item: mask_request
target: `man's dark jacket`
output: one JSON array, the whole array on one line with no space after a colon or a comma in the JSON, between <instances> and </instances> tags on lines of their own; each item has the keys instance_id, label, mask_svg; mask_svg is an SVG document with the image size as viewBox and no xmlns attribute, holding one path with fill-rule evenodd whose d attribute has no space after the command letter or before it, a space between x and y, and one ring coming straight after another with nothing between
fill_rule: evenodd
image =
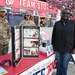
<instances>
[{"instance_id":1,"label":"man's dark jacket","mask_svg":"<svg viewBox=\"0 0 75 75\"><path fill-rule=\"evenodd\" d=\"M75 21L70 20L66 20L65 22L62 20L58 21L57 21L54 26L52 36L52 43L54 50L54 51L65 52L72 52L73 48L75 48Z\"/></svg>"}]
</instances>

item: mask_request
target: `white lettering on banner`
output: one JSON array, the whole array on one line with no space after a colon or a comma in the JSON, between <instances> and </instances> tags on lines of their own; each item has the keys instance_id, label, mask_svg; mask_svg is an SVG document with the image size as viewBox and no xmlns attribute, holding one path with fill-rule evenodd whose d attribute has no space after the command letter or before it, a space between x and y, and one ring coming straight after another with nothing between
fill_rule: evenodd
<instances>
[{"instance_id":1,"label":"white lettering on banner","mask_svg":"<svg viewBox=\"0 0 75 75\"><path fill-rule=\"evenodd\" d=\"M48 4L42 2L38 2L36 5L36 9L45 10L49 11L47 10L49 10L48 5Z\"/></svg>"},{"instance_id":2,"label":"white lettering on banner","mask_svg":"<svg viewBox=\"0 0 75 75\"><path fill-rule=\"evenodd\" d=\"M43 3L40 4L40 9L44 8L43 7Z\"/></svg>"},{"instance_id":3,"label":"white lettering on banner","mask_svg":"<svg viewBox=\"0 0 75 75\"><path fill-rule=\"evenodd\" d=\"M36 4L35 6L35 2L31 2L31 7L34 7L35 9Z\"/></svg>"},{"instance_id":4,"label":"white lettering on banner","mask_svg":"<svg viewBox=\"0 0 75 75\"><path fill-rule=\"evenodd\" d=\"M29 8L37 10L45 10L49 11L48 4L44 2L35 1L29 0L20 0L20 6L23 7Z\"/></svg>"},{"instance_id":5,"label":"white lettering on banner","mask_svg":"<svg viewBox=\"0 0 75 75\"><path fill-rule=\"evenodd\" d=\"M20 1L20 6L21 6L29 8L35 8L35 2L33 1L21 0Z\"/></svg>"},{"instance_id":6,"label":"white lettering on banner","mask_svg":"<svg viewBox=\"0 0 75 75\"><path fill-rule=\"evenodd\" d=\"M31 10L35 10L40 11L50 12L51 11L52 13L51 8L50 10L49 7L49 6L47 2L40 1L36 0L1 0L0 3L1 5L6 6L12 7L21 8L19 9L23 8ZM55 11L56 13L57 7L56 9L54 8L52 9L54 13ZM50 8L53 7L51 6L50 6ZM56 10L53 10L54 9Z\"/></svg>"},{"instance_id":7,"label":"white lettering on banner","mask_svg":"<svg viewBox=\"0 0 75 75\"><path fill-rule=\"evenodd\" d=\"M23 0L23 2L21 0L22 3L21 4L23 3L23 7L24 5L26 8L26 0ZM21 6L22 6L22 5L21 5Z\"/></svg>"},{"instance_id":8,"label":"white lettering on banner","mask_svg":"<svg viewBox=\"0 0 75 75\"><path fill-rule=\"evenodd\" d=\"M55 58L55 54L51 55L53 56L48 57L48 58L41 61L36 64L32 67L20 74L21 75L51 75L54 67Z\"/></svg>"},{"instance_id":9,"label":"white lettering on banner","mask_svg":"<svg viewBox=\"0 0 75 75\"><path fill-rule=\"evenodd\" d=\"M14 0L6 0L6 4L9 5L13 4L14 2Z\"/></svg>"},{"instance_id":10,"label":"white lettering on banner","mask_svg":"<svg viewBox=\"0 0 75 75\"><path fill-rule=\"evenodd\" d=\"M48 9L46 8L47 6L45 3L44 6L44 10Z\"/></svg>"},{"instance_id":11,"label":"white lettering on banner","mask_svg":"<svg viewBox=\"0 0 75 75\"><path fill-rule=\"evenodd\" d=\"M22 0L20 0L20 7L22 4Z\"/></svg>"},{"instance_id":12,"label":"white lettering on banner","mask_svg":"<svg viewBox=\"0 0 75 75\"><path fill-rule=\"evenodd\" d=\"M30 2L29 0L27 3L27 7L31 7Z\"/></svg>"},{"instance_id":13,"label":"white lettering on banner","mask_svg":"<svg viewBox=\"0 0 75 75\"><path fill-rule=\"evenodd\" d=\"M40 9L40 3L37 3L37 9Z\"/></svg>"}]
</instances>

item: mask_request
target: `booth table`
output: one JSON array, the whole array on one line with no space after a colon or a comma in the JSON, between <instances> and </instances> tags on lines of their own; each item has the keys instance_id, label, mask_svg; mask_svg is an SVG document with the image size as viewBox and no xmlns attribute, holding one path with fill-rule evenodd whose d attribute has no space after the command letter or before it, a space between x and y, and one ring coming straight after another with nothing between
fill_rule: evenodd
<instances>
[{"instance_id":1,"label":"booth table","mask_svg":"<svg viewBox=\"0 0 75 75\"><path fill-rule=\"evenodd\" d=\"M28 57L29 58L26 57L22 58L19 63L16 67L12 66L12 65L8 67L3 67L4 69L8 71L9 72L5 75L18 75L27 70L39 62L45 59L50 58L48 57L44 54L40 53L39 56L40 57L34 58L30 57L32 58ZM12 54L11 53L9 54L5 54L7 55L0 56L0 61L4 60L9 59L11 60L12 58ZM52 56L54 54L53 52Z\"/></svg>"}]
</instances>

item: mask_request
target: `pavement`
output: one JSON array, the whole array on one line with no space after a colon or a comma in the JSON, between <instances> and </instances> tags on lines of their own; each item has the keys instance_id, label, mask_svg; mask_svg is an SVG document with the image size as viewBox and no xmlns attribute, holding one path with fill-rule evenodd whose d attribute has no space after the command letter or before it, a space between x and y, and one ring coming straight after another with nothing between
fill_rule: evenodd
<instances>
[{"instance_id":1,"label":"pavement","mask_svg":"<svg viewBox=\"0 0 75 75\"><path fill-rule=\"evenodd\" d=\"M67 74L68 75L75 75L75 64L71 63L69 63ZM55 73L54 71L52 75L56 75L56 71Z\"/></svg>"}]
</instances>

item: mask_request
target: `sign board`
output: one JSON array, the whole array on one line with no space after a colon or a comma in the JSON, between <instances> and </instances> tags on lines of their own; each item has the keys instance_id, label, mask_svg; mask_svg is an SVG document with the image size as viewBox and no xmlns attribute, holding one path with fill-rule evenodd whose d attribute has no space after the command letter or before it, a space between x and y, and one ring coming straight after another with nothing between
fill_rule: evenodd
<instances>
[{"instance_id":1,"label":"sign board","mask_svg":"<svg viewBox=\"0 0 75 75\"><path fill-rule=\"evenodd\" d=\"M34 0L1 0L0 3L0 5L7 6L9 7L10 5L10 7L23 8L31 10L43 11L50 12L56 12L57 10L57 8L56 7L52 9L49 9L49 6L47 2L45 2Z\"/></svg>"}]
</instances>

